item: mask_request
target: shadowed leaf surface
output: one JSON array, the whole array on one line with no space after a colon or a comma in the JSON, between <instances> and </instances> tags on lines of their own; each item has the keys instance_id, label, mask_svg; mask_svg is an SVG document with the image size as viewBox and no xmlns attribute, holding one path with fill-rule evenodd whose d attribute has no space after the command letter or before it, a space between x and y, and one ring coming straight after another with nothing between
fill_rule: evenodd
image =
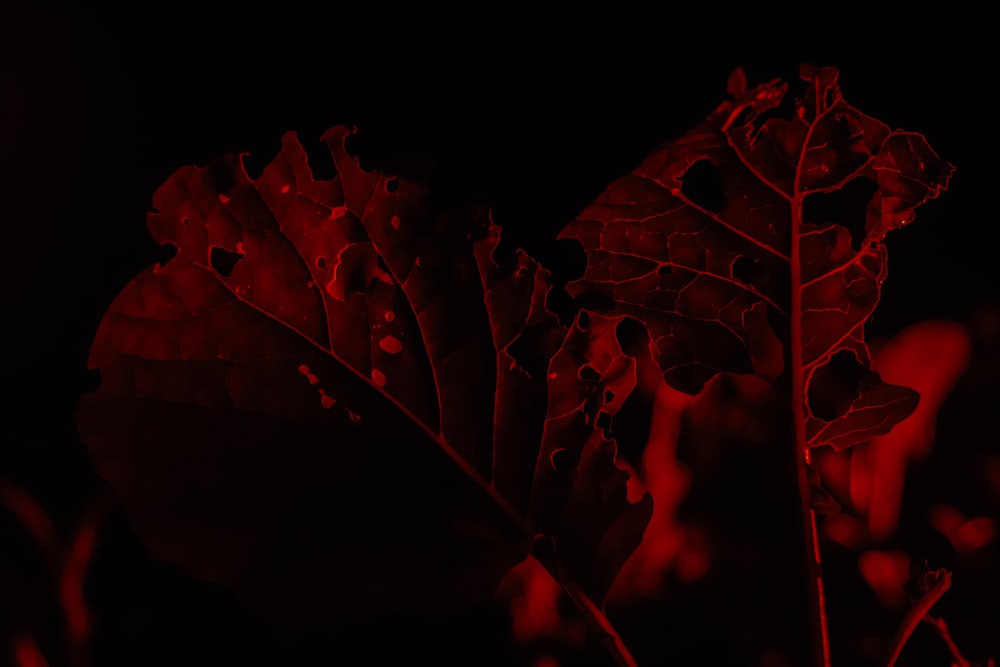
<instances>
[{"instance_id":1,"label":"shadowed leaf surface","mask_svg":"<svg viewBox=\"0 0 1000 667\"><path fill-rule=\"evenodd\" d=\"M570 293L613 319L634 318L648 329L653 353L668 384L694 394L717 372L754 373L771 380L785 380L795 367L801 369L804 398L805 445L845 448L886 432L915 409L919 396L910 389L885 383L872 371L863 326L876 306L886 274L885 235L912 220L917 207L946 188L953 168L934 153L921 135L891 129L849 105L842 97L835 69L803 66L800 73L809 86L787 119L775 114L788 88L776 80L750 89L740 69L730 78L727 100L695 129L659 147L631 173L617 180L560 235L578 240L589 258L585 275L567 286ZM852 196L830 203L830 195L851 187ZM791 349L791 331L801 331L799 349ZM847 204L860 196L856 211Z\"/></svg>"},{"instance_id":2,"label":"shadowed leaf surface","mask_svg":"<svg viewBox=\"0 0 1000 667\"><path fill-rule=\"evenodd\" d=\"M88 362L100 372L100 387L79 402L78 429L97 471L117 487L136 533L152 552L205 579L226 583L258 609L283 617L310 620L371 615L391 610L448 611L490 595L504 573L525 557L537 532L559 542L562 568L599 604L619 568L638 542L651 510L648 498L634 505L626 501L626 474L615 465L615 445L595 426L599 411L614 412L622 401L604 403L605 384L626 395L635 371L618 346L613 327L595 318L588 328L562 326L545 307L548 274L522 252L508 268L493 260L500 233L483 210L456 211L431 219L426 212L424 187L415 179L364 170L343 148L350 131L338 126L324 136L338 172L333 181L316 180L297 138L287 134L280 153L256 180L246 175L240 156L224 156L203 167L181 168L156 193L147 226L156 241L178 248L172 260L145 270L122 290L102 320ZM587 363L602 379L577 371Z\"/></svg>"}]
</instances>

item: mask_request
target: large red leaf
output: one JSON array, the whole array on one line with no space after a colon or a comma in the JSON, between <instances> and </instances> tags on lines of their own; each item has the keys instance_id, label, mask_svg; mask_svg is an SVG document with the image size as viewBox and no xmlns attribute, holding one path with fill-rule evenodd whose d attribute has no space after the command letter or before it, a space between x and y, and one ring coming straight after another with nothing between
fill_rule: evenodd
<instances>
[{"instance_id":1,"label":"large red leaf","mask_svg":"<svg viewBox=\"0 0 1000 667\"><path fill-rule=\"evenodd\" d=\"M164 265L148 268L123 289L100 324L88 363L100 372L100 389L81 400L77 425L98 472L117 487L136 533L153 552L206 579L224 582L264 611L305 618L358 616L392 609L447 610L489 594L506 570L524 558L538 533L555 540L560 559L549 564L599 603L618 569L637 544L651 511L648 497L635 506L626 500L626 475L614 465L615 447L596 426L599 412L616 412L634 380L634 365L622 353L610 322L598 317L563 327L544 306L548 275L522 252L510 268L493 260L500 233L482 210L429 219L421 185L413 179L363 171L343 147L349 130L337 127L324 136L339 174L332 182L313 179L305 152L292 134L258 180L247 176L238 155L179 170L157 191L147 225L157 242L177 246L177 255Z\"/></svg>"},{"instance_id":2,"label":"large red leaf","mask_svg":"<svg viewBox=\"0 0 1000 667\"><path fill-rule=\"evenodd\" d=\"M788 380L802 391L799 422L803 446L831 445L839 450L886 432L915 409L919 397L913 390L884 383L871 369L863 328L878 301L886 270L885 235L914 219L914 209L946 188L953 168L934 153L921 135L891 129L848 104L842 97L835 69L804 66L800 72L809 87L787 119L779 111L787 86L775 80L748 90L742 70L734 73L728 86L731 97L695 129L659 147L630 174L616 181L560 235L580 241L589 259L585 275L567 287L584 307L613 319L634 318L648 329L655 358L670 385L693 394L717 372L755 373L772 380ZM858 192L871 193L857 211L861 224L842 214L830 199Z\"/></svg>"}]
</instances>

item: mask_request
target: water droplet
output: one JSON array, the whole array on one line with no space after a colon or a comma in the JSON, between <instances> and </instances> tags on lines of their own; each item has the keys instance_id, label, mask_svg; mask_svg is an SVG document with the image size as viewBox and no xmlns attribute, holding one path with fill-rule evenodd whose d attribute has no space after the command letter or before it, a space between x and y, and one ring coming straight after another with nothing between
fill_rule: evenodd
<instances>
[{"instance_id":1,"label":"water droplet","mask_svg":"<svg viewBox=\"0 0 1000 667\"><path fill-rule=\"evenodd\" d=\"M286 185L281 188L281 193L288 193L290 190L290 186L288 185Z\"/></svg>"},{"instance_id":2,"label":"water droplet","mask_svg":"<svg viewBox=\"0 0 1000 667\"><path fill-rule=\"evenodd\" d=\"M394 312L390 310L385 313L384 317L387 322L391 322L394 321L395 317L395 313Z\"/></svg>"},{"instance_id":3,"label":"water droplet","mask_svg":"<svg viewBox=\"0 0 1000 667\"><path fill-rule=\"evenodd\" d=\"M348 410L348 414L350 419L354 424L359 425L362 419L360 415L351 410Z\"/></svg>"},{"instance_id":4,"label":"water droplet","mask_svg":"<svg viewBox=\"0 0 1000 667\"><path fill-rule=\"evenodd\" d=\"M396 354L402 351L403 346L400 340L390 334L381 339L378 344L381 349L390 354Z\"/></svg>"},{"instance_id":5,"label":"water droplet","mask_svg":"<svg viewBox=\"0 0 1000 667\"><path fill-rule=\"evenodd\" d=\"M557 378L558 376L558 374L554 372L548 374L548 379L553 380Z\"/></svg>"},{"instance_id":6,"label":"water droplet","mask_svg":"<svg viewBox=\"0 0 1000 667\"><path fill-rule=\"evenodd\" d=\"M219 194L218 198L221 203L226 204L230 202L230 198L226 195Z\"/></svg>"},{"instance_id":7,"label":"water droplet","mask_svg":"<svg viewBox=\"0 0 1000 667\"><path fill-rule=\"evenodd\" d=\"M373 382L377 387L384 387L386 383L386 376L380 371L376 369L373 369L371 374Z\"/></svg>"},{"instance_id":8,"label":"water droplet","mask_svg":"<svg viewBox=\"0 0 1000 667\"><path fill-rule=\"evenodd\" d=\"M401 220L400 222L400 217L396 215L395 215L391 217L390 222L392 226L394 229L398 229L400 226Z\"/></svg>"},{"instance_id":9,"label":"water droplet","mask_svg":"<svg viewBox=\"0 0 1000 667\"><path fill-rule=\"evenodd\" d=\"M321 391L321 404L323 408L328 409L332 408L336 404L336 400Z\"/></svg>"},{"instance_id":10,"label":"water droplet","mask_svg":"<svg viewBox=\"0 0 1000 667\"><path fill-rule=\"evenodd\" d=\"M347 207L343 206L331 208L330 219L337 219L342 217L346 215L348 211Z\"/></svg>"}]
</instances>

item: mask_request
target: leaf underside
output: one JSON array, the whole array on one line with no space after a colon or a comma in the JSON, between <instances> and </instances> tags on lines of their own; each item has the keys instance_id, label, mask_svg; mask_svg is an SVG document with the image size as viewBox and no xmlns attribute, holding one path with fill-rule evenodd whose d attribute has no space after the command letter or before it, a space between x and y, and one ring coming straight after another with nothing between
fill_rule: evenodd
<instances>
[{"instance_id":1,"label":"leaf underside","mask_svg":"<svg viewBox=\"0 0 1000 667\"><path fill-rule=\"evenodd\" d=\"M886 234L913 220L915 208L945 190L953 168L933 152L921 135L895 130L851 107L842 97L835 69L803 66L801 73L809 87L787 119L776 113L788 87L776 80L748 90L743 72L737 69L729 83L730 97L696 128L658 148L632 172L617 181L560 233L580 242L589 259L584 277L566 286L574 297L612 319L632 318L642 323L650 335L652 351L668 383L678 389L694 394L716 373L755 373L788 386L794 354L801 361L805 424L806 446L830 445L840 450L886 432L915 409L919 396L908 388L886 384L872 370L863 327L876 306L886 274ZM796 319L802 332L800 349L791 349L790 332ZM792 263L792 245L797 245L799 261Z\"/></svg>"},{"instance_id":2,"label":"leaf underside","mask_svg":"<svg viewBox=\"0 0 1000 667\"><path fill-rule=\"evenodd\" d=\"M952 169L916 134L893 130L843 102L835 69L802 67L808 89L788 119L776 114L787 87L775 81L748 89L741 70L732 75L728 100L692 131L659 147L630 174L618 180L560 234L579 241L587 256L586 274L566 287L582 310L571 326L562 325L545 306L551 276L520 250L509 263L498 259L500 232L485 210L471 208L431 218L419 180L361 168L344 147L351 130L338 126L323 136L338 171L333 181L316 180L296 136L287 134L277 157L256 180L246 174L239 154L180 169L156 192L147 225L155 241L178 248L171 261L146 269L122 290L101 321L88 361L102 380L78 405L78 430L96 470L117 488L136 534L152 552L201 578L224 583L258 609L281 618L314 620L367 616L393 610L448 611L484 598L541 535L555 548L546 565L600 605L619 569L640 541L652 510L649 495L634 505L626 499L627 474L616 465L616 445L600 425L619 410L636 385L636 361L618 343L619 326L631 319L645 327L652 356L670 385L693 394L716 373L754 373L785 386L794 367L801 370L805 446L847 447L887 431L913 411L919 396L908 388L886 384L872 371L863 333L886 274L885 236L913 219L914 209L946 188ZM789 333L797 325L802 344L792 350ZM847 192L865 195L853 210Z\"/></svg>"},{"instance_id":3,"label":"leaf underside","mask_svg":"<svg viewBox=\"0 0 1000 667\"><path fill-rule=\"evenodd\" d=\"M427 217L423 187L416 180L363 171L343 146L351 131L339 126L324 135L338 172L332 182L313 179L305 152L293 134L286 135L280 153L256 181L245 173L240 155L178 170L157 192L147 225L155 241L178 248L170 262L145 270L122 290L100 324L88 363L100 372L100 389L81 398L77 426L97 471L117 487L136 534L156 554L207 580L223 582L259 609L282 618L309 620L365 616L396 609L447 611L487 597L505 572L527 554L537 533L555 538L570 556L561 564L594 600L601 601L618 569L640 540L651 509L648 497L635 506L626 500L626 474L615 466L615 447L596 426L598 413L617 411L634 382L634 364L619 349L613 328L596 318L586 326L562 326L544 306L549 275L523 253L503 268L493 258L500 235L484 210L464 210L434 219ZM620 398L605 401L610 386Z\"/></svg>"}]
</instances>

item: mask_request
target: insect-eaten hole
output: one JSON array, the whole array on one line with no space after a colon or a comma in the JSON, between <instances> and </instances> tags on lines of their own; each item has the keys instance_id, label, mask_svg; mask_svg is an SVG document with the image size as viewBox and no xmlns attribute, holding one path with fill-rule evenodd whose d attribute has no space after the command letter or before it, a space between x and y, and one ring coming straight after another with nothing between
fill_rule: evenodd
<instances>
[{"instance_id":1,"label":"insect-eaten hole","mask_svg":"<svg viewBox=\"0 0 1000 667\"><path fill-rule=\"evenodd\" d=\"M577 320L577 326L581 331L585 331L589 329L590 323L590 317L588 311L581 310L578 315Z\"/></svg>"},{"instance_id":2,"label":"insect-eaten hole","mask_svg":"<svg viewBox=\"0 0 1000 667\"><path fill-rule=\"evenodd\" d=\"M396 177L392 177L385 181L385 188L386 192L391 193L396 192L399 188L399 179Z\"/></svg>"},{"instance_id":3,"label":"insect-eaten hole","mask_svg":"<svg viewBox=\"0 0 1000 667\"><path fill-rule=\"evenodd\" d=\"M616 338L624 353L634 358L648 356L649 352L649 336L645 326L637 320L629 317L624 317L617 325L615 331Z\"/></svg>"},{"instance_id":4,"label":"insect-eaten hole","mask_svg":"<svg viewBox=\"0 0 1000 667\"><path fill-rule=\"evenodd\" d=\"M512 357L517 365L533 379L542 378L547 371L551 352L547 348L548 329L543 326L527 327L506 349L507 353Z\"/></svg>"},{"instance_id":5,"label":"insect-eaten hole","mask_svg":"<svg viewBox=\"0 0 1000 667\"><path fill-rule=\"evenodd\" d=\"M730 268L732 278L744 284L752 285L758 277L760 272L758 260L744 256L740 256L733 261Z\"/></svg>"},{"instance_id":6,"label":"insect-eaten hole","mask_svg":"<svg viewBox=\"0 0 1000 667\"><path fill-rule=\"evenodd\" d=\"M816 369L810 378L807 394L807 401L810 412L818 419L825 421L832 421L846 414L855 400L860 396L862 382L871 372L861 364L850 350L842 350L833 355L824 365Z\"/></svg>"},{"instance_id":7,"label":"insect-eaten hole","mask_svg":"<svg viewBox=\"0 0 1000 667\"><path fill-rule=\"evenodd\" d=\"M570 473L575 468L579 461L579 452L575 453L565 448L560 448L553 451L550 455L550 463L554 470L562 474Z\"/></svg>"},{"instance_id":8,"label":"insect-eaten hole","mask_svg":"<svg viewBox=\"0 0 1000 667\"><path fill-rule=\"evenodd\" d=\"M614 425L614 417L609 413L601 410L596 420L596 426L601 429L606 439L611 439Z\"/></svg>"},{"instance_id":9,"label":"insect-eaten hole","mask_svg":"<svg viewBox=\"0 0 1000 667\"><path fill-rule=\"evenodd\" d=\"M344 148L347 154L357 159L362 170L368 173L373 173L377 165L378 148L370 137L371 133L355 132L344 138Z\"/></svg>"},{"instance_id":10,"label":"insect-eaten hole","mask_svg":"<svg viewBox=\"0 0 1000 667\"><path fill-rule=\"evenodd\" d=\"M642 454L649 439L651 421L653 410L653 396L650 392L638 391L632 391L616 413L615 418L606 431L605 436L616 441L619 455L634 465L640 465Z\"/></svg>"},{"instance_id":11,"label":"insect-eaten hole","mask_svg":"<svg viewBox=\"0 0 1000 667\"><path fill-rule=\"evenodd\" d=\"M664 264L657 268L656 273L660 277L673 274L674 270L670 265Z\"/></svg>"},{"instance_id":12,"label":"insect-eaten hole","mask_svg":"<svg viewBox=\"0 0 1000 667\"><path fill-rule=\"evenodd\" d=\"M319 256L316 260L316 265L319 270L325 270L327 266L327 259L323 256Z\"/></svg>"},{"instance_id":13,"label":"insect-eaten hole","mask_svg":"<svg viewBox=\"0 0 1000 667\"><path fill-rule=\"evenodd\" d=\"M586 382L596 383L600 382L602 378L602 374L589 365L583 365L578 372L578 377L582 380Z\"/></svg>"},{"instance_id":14,"label":"insect-eaten hole","mask_svg":"<svg viewBox=\"0 0 1000 667\"><path fill-rule=\"evenodd\" d=\"M851 248L856 252L860 250L866 236L867 209L872 197L878 190L877 182L864 177L854 178L836 191L810 194L803 199L803 222L815 225L821 225L832 223L840 225L847 229L851 237Z\"/></svg>"},{"instance_id":15,"label":"insect-eaten hole","mask_svg":"<svg viewBox=\"0 0 1000 667\"><path fill-rule=\"evenodd\" d=\"M231 276L237 263L245 257L245 254L230 251L220 247L212 247L210 255L210 266L220 275L227 278Z\"/></svg>"},{"instance_id":16,"label":"insect-eaten hole","mask_svg":"<svg viewBox=\"0 0 1000 667\"><path fill-rule=\"evenodd\" d=\"M724 183L720 169L708 159L703 159L692 164L681 178L681 193L689 200L699 207L712 212L717 212L721 210L725 201L725 192Z\"/></svg>"}]
</instances>

